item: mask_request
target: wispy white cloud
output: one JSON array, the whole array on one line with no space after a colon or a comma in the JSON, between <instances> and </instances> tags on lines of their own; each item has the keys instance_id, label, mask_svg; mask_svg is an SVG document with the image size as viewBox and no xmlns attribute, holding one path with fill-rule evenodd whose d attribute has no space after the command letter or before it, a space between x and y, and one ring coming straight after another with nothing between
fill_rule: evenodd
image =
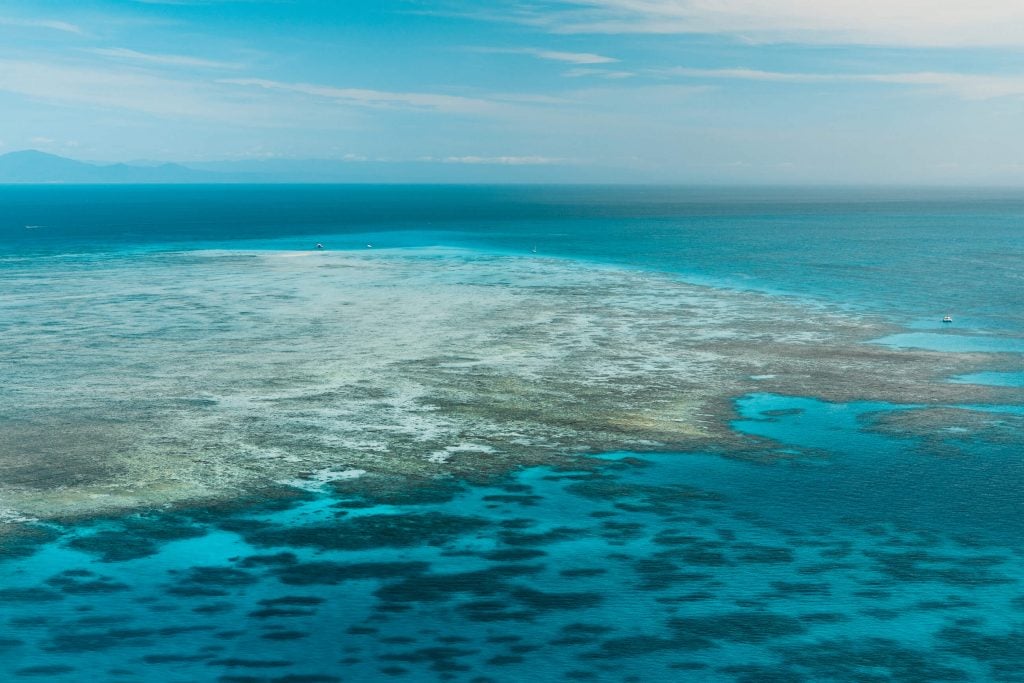
<instances>
[{"instance_id":1,"label":"wispy white cloud","mask_svg":"<svg viewBox=\"0 0 1024 683\"><path fill-rule=\"evenodd\" d=\"M312 118L338 125L345 119L338 111L326 112L326 107L297 107L279 98L264 97L259 93L238 93L236 89L201 80L168 77L137 69L61 61L48 62L10 59L0 59L0 91L17 94L27 99L66 106L140 113L176 120L216 121L248 126L294 126Z\"/></svg>"},{"instance_id":2,"label":"wispy white cloud","mask_svg":"<svg viewBox=\"0 0 1024 683\"><path fill-rule=\"evenodd\" d=\"M621 61L615 58L594 53L561 51L531 47L512 47L508 48L488 47L474 47L468 49L474 52L494 54L513 54L528 55L540 59L580 65L608 64Z\"/></svg>"},{"instance_id":3,"label":"wispy white cloud","mask_svg":"<svg viewBox=\"0 0 1024 683\"><path fill-rule=\"evenodd\" d=\"M519 4L513 5L503 14L490 11L487 15L477 14L479 18L502 18L563 33L685 33L730 35L756 42L781 42L915 46L1024 46L1024 3L1017 0L566 0L525 9Z\"/></svg>"},{"instance_id":4,"label":"wispy white cloud","mask_svg":"<svg viewBox=\"0 0 1024 683\"><path fill-rule=\"evenodd\" d=\"M346 88L306 83L290 83L258 78L240 78L236 79L220 79L220 83L259 88L272 91L293 93L318 98L323 98L346 104L369 107L384 108L411 108L452 113L475 114L494 112L503 106L499 103L483 99L432 93L406 92L396 92L356 88Z\"/></svg>"},{"instance_id":5,"label":"wispy white cloud","mask_svg":"<svg viewBox=\"0 0 1024 683\"><path fill-rule=\"evenodd\" d=\"M182 55L149 53L123 48L95 48L88 51L94 54L126 61L157 65L186 67L208 69L225 70L241 68L241 64L206 59Z\"/></svg>"},{"instance_id":6,"label":"wispy white cloud","mask_svg":"<svg viewBox=\"0 0 1024 683\"><path fill-rule=\"evenodd\" d=\"M1024 95L1024 76L1008 76L936 72L881 73L871 74L777 72L743 68L699 69L679 67L663 72L680 76L703 79L736 80L790 83L871 83L928 87L950 92L965 99L979 100Z\"/></svg>"},{"instance_id":7,"label":"wispy white cloud","mask_svg":"<svg viewBox=\"0 0 1024 683\"><path fill-rule=\"evenodd\" d=\"M522 51L541 59L584 65L613 63L620 61L617 59L593 53L587 53L569 52L531 48L527 48Z\"/></svg>"},{"instance_id":8,"label":"wispy white cloud","mask_svg":"<svg viewBox=\"0 0 1024 683\"><path fill-rule=\"evenodd\" d=\"M531 93L488 93L488 100L531 105L548 105L555 106L568 104L572 101L565 97L550 95Z\"/></svg>"},{"instance_id":9,"label":"wispy white cloud","mask_svg":"<svg viewBox=\"0 0 1024 683\"><path fill-rule=\"evenodd\" d=\"M615 80L629 78L636 75L634 72L599 68L591 68L582 67L566 70L562 75L566 77L574 78L587 77L597 77Z\"/></svg>"},{"instance_id":10,"label":"wispy white cloud","mask_svg":"<svg viewBox=\"0 0 1024 683\"><path fill-rule=\"evenodd\" d=\"M5 26L23 28L40 28L75 34L84 34L83 29L77 25L65 21L44 19L29 19L0 16L0 26Z\"/></svg>"}]
</instances>

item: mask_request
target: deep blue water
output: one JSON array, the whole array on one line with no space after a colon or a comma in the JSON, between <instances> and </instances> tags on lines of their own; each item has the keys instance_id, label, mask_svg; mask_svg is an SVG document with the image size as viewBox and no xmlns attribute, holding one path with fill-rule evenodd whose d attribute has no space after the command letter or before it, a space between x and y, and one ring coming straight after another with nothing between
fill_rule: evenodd
<instances>
[{"instance_id":1,"label":"deep blue water","mask_svg":"<svg viewBox=\"0 0 1024 683\"><path fill-rule=\"evenodd\" d=\"M1024 460L1020 406L956 406L982 419L983 430L900 435L877 427L886 418L921 406L825 403L810 396L737 395L735 430L772 440L764 458L733 458L704 453L597 454L594 469L527 468L485 487L447 479L389 500L362 498L357 489L297 491L292 498L49 526L0 558L0 679L271 682L412 680L863 681L1024 680ZM319 240L332 250L443 245L548 255L676 274L698 282L801 296L885 316L908 330L885 344L992 353L994 371L948 379L1018 387L1024 338L1024 193L856 190L684 190L667 188L248 187L0 187L0 287L7 269L31 267L44 280L56 262L88 268L105 255L144 250L249 248L306 249Z\"/></svg>"},{"instance_id":2,"label":"deep blue water","mask_svg":"<svg viewBox=\"0 0 1024 683\"><path fill-rule=\"evenodd\" d=\"M614 263L643 269L682 273L695 280L827 298L838 303L893 314L901 323L930 325L947 312L956 315L958 324L1024 333L1024 312L1018 304L1024 281L1024 190L698 189L656 187L265 186L7 187L0 187L0 253L37 254L194 244L307 248L319 240L331 248L359 248L369 239L376 247L418 246L440 244L525 252Z\"/></svg>"}]
</instances>

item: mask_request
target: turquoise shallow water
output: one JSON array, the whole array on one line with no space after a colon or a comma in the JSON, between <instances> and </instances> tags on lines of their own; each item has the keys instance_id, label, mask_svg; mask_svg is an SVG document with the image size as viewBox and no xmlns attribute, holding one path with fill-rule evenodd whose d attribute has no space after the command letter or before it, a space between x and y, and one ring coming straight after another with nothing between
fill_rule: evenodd
<instances>
[{"instance_id":1,"label":"turquoise shallow water","mask_svg":"<svg viewBox=\"0 0 1024 683\"><path fill-rule=\"evenodd\" d=\"M977 335L966 335L951 333L933 333L911 332L892 335L876 340L875 343L885 344L897 347L916 348L946 352L981 352L996 353L1000 352L1015 353L1024 353L1024 339L1015 337L989 337Z\"/></svg>"},{"instance_id":2,"label":"turquoise shallow water","mask_svg":"<svg viewBox=\"0 0 1024 683\"><path fill-rule=\"evenodd\" d=\"M795 454L785 463L764 464L699 454L609 454L596 472L529 468L492 487L469 487L447 481L387 504L367 505L354 495L312 493L302 502L230 513L201 511L146 515L65 529L60 541L0 566L4 656L0 670L14 679L83 680L96 671L114 680L294 681L475 679L522 680L543 664L542 680L1012 680L1023 664L1019 501L1024 472L1017 450L988 446L954 461L930 457L902 440L858 433L857 420L885 406L831 404L761 394L741 400L739 429L776 437ZM821 444L842 445L823 455Z\"/></svg>"},{"instance_id":3,"label":"turquoise shallow water","mask_svg":"<svg viewBox=\"0 0 1024 683\"><path fill-rule=\"evenodd\" d=\"M525 468L487 486L439 479L417 491L370 502L350 488L297 491L295 499L251 502L237 508L191 509L44 527L46 535L10 549L0 560L0 679L200 681L556 680L859 681L1020 680L1024 664L1024 524L1021 520L1024 467L1019 406L932 407L950 413L940 429L922 431L914 421L928 406L824 402L807 396L737 395L735 431L765 439L763 453L595 454L596 469ZM0 281L10 272L68 291L107 259L130 265L133 254L186 249L307 249L317 240L334 249L459 246L472 253L529 252L670 273L700 282L798 295L884 316L909 330L880 342L952 353L991 352L995 371L949 378L956 382L1020 386L1011 367L1024 347L1024 314L1020 302L1024 198L981 193L939 197L919 192L820 191L744 193L717 191L502 188L0 188ZM55 321L37 321L48 354L61 354L63 378L84 372ZM175 334L200 349L203 329L173 327L174 317L141 317L161 329L131 329L133 343L147 344L148 335ZM92 314L108 325L120 312L168 303L136 297ZM252 329L226 319L217 339L244 345ZM0 289L0 332L21 319ZM157 355L135 371L170 374L169 362ZM248 282L245 297L273 296ZM937 321L948 312L958 321L949 330ZM91 411L103 408L103 394L89 397Z\"/></svg>"}]
</instances>

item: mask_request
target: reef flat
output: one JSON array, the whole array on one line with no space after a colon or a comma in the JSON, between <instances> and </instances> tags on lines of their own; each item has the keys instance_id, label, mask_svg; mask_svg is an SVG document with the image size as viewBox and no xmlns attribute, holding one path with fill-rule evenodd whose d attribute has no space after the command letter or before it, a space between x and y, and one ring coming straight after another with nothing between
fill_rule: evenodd
<instances>
[{"instance_id":1,"label":"reef flat","mask_svg":"<svg viewBox=\"0 0 1024 683\"><path fill-rule=\"evenodd\" d=\"M356 252L201 251L95 254L6 266L0 308L5 343L0 354L6 385L0 399L0 520L74 518L127 510L244 499L247 495L279 495L324 482L382 495L448 476L483 483L520 466L585 463L573 456L612 451L708 451L753 458L787 457L776 442L731 430L736 397L758 392L815 397L827 401L941 405L1021 402L1022 388L944 382L991 364L994 354L946 353L862 343L899 331L891 322L804 300L692 285L671 276L558 259L441 249L399 249Z\"/></svg>"}]
</instances>

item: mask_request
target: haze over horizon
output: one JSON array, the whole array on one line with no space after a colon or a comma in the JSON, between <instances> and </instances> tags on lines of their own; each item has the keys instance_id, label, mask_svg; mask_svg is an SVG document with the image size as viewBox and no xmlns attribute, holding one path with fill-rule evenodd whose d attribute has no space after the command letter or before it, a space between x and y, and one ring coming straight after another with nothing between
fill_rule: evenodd
<instances>
[{"instance_id":1,"label":"haze over horizon","mask_svg":"<svg viewBox=\"0 0 1024 683\"><path fill-rule=\"evenodd\" d=\"M713 5L692 0L590 0L471 3L465 0L388 0L333 3L316 0L47 0L10 0L0 12L0 154L30 148L74 159L110 163L150 160L200 166L214 162L330 160L347 166L355 179L400 180L411 173L490 181L727 183L1024 184L1024 141L1019 134L1024 88L1024 6L1005 0L970 7L956 1L726 0Z\"/></svg>"}]
</instances>

